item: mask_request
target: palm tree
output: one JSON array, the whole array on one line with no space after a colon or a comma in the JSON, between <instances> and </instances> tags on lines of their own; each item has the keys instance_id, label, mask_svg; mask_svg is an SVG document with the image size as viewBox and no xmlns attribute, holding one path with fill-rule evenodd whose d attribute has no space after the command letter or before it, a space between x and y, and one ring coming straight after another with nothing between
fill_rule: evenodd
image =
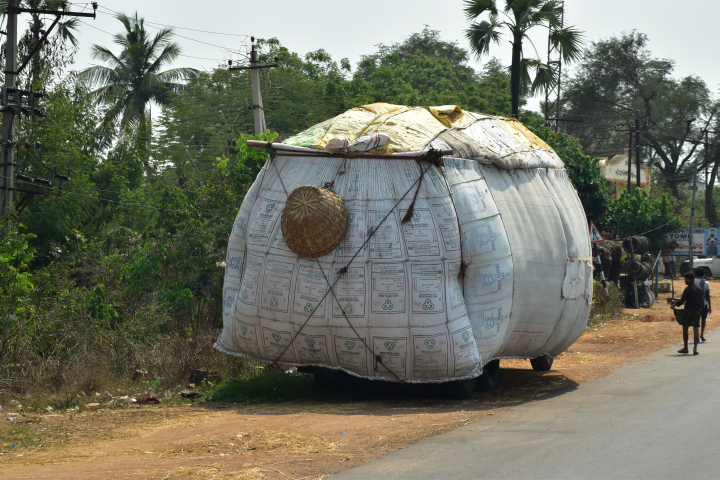
<instances>
[{"instance_id":1,"label":"palm tree","mask_svg":"<svg viewBox=\"0 0 720 480\"><path fill-rule=\"evenodd\" d=\"M144 27L144 19L138 17L136 12L134 19L121 13L115 16L125 27L125 32L114 35L113 41L123 49L117 56L105 47L97 45L92 46L93 58L103 61L110 66L93 66L83 71L82 75L93 85L100 85L93 93L97 104L105 104L110 106L104 117L103 126L111 124L120 116L120 128L127 133L131 127L144 124L146 120L146 108L151 101L161 105L166 105L172 94L180 92L184 86L180 82L199 75L199 71L191 68L178 68L160 71L165 66L175 60L180 53L180 47L170 40L173 34L171 29L161 29L154 36L150 36Z\"/></svg>"},{"instance_id":2,"label":"palm tree","mask_svg":"<svg viewBox=\"0 0 720 480\"><path fill-rule=\"evenodd\" d=\"M465 33L471 47L471 51L478 57L489 54L490 43L499 43L502 36L501 30L507 29L512 37L511 92L512 116L518 119L520 95L530 93L534 94L558 81L552 68L537 58L526 58L523 52L523 40L529 39L527 32L534 27L541 25L549 26L552 43L560 49L564 62L570 62L579 58L583 44L582 33L573 27L562 26L563 6L559 0L505 0L505 5L500 11L495 0L466 0L464 9L466 17L471 24ZM486 13L489 20L478 21L478 17ZM531 82L529 70L535 70L535 78Z\"/></svg>"}]
</instances>

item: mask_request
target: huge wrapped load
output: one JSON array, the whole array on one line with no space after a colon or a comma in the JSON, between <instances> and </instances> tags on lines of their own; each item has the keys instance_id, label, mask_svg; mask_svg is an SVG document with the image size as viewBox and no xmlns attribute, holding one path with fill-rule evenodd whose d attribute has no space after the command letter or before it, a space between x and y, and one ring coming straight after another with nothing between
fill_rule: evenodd
<instances>
[{"instance_id":1,"label":"huge wrapped load","mask_svg":"<svg viewBox=\"0 0 720 480\"><path fill-rule=\"evenodd\" d=\"M407 382L444 382L478 377L487 363L497 358L554 356L566 350L585 329L592 297L592 265L587 223L582 206L560 158L544 142L514 120L466 112L454 106L417 108L375 103L359 107L313 127L279 144L268 144L270 157L243 201L229 239L224 290L224 329L215 346L221 351L275 363L338 369L362 378ZM314 212L307 195L316 195L333 214L348 217L339 235L322 226L318 229L340 242L328 252L297 255L296 238L288 240L293 211Z\"/></svg>"}]
</instances>

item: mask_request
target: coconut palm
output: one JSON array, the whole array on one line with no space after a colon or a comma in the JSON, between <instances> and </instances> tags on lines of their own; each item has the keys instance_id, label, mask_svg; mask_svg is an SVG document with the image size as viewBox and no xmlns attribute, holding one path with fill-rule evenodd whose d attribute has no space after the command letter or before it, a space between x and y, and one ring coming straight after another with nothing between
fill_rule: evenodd
<instances>
[{"instance_id":1,"label":"coconut palm","mask_svg":"<svg viewBox=\"0 0 720 480\"><path fill-rule=\"evenodd\" d=\"M161 71L161 69L176 59L180 53L180 47L170 40L173 34L171 29L161 29L153 37L144 29L144 19L138 17L136 12L134 19L121 13L115 16L124 26L126 32L114 35L113 42L123 48L118 56L105 47L97 45L92 46L93 58L100 60L110 66L92 66L82 72L83 77L89 81L91 85L100 85L94 92L96 103L110 105L102 124L110 124L120 118L120 128L127 133L132 126L143 124L146 119L146 109L151 101L164 106L169 100L171 95L180 91L184 86L181 82L200 74L197 70L190 68L178 68Z\"/></svg>"},{"instance_id":2,"label":"coconut palm","mask_svg":"<svg viewBox=\"0 0 720 480\"><path fill-rule=\"evenodd\" d=\"M508 31L512 37L511 94L512 116L518 118L520 95L530 93L534 94L558 81L552 68L538 59L524 56L523 45L525 38L533 44L526 33L535 26L549 26L552 43L560 49L564 62L570 62L579 58L583 44L582 33L573 27L562 27L563 5L559 0L505 0L503 9L498 8L497 0L466 0L464 10L470 25L465 34L473 53L479 57L489 54L490 44L500 42L503 30ZM535 78L531 81L530 70L535 70ZM488 14L488 19L478 20L484 14Z\"/></svg>"}]
</instances>

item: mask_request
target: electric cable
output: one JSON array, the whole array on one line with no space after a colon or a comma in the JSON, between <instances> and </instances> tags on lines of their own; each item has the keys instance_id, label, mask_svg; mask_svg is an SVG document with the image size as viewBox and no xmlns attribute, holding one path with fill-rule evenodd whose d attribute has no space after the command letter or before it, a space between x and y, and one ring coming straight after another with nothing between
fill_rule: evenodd
<instances>
[{"instance_id":1,"label":"electric cable","mask_svg":"<svg viewBox=\"0 0 720 480\"><path fill-rule=\"evenodd\" d=\"M94 200L137 207L151 210L160 211L173 212L188 215L223 216L228 216L235 217L236 213L231 212L227 215L222 215L218 213L191 211L186 211L138 204L130 202L102 198L69 191L64 191L61 193L88 198ZM43 188L47 188L47 186L19 179L15 178L14 180L21 183ZM0 175L0 178L11 178L4 176Z\"/></svg>"},{"instance_id":2,"label":"electric cable","mask_svg":"<svg viewBox=\"0 0 720 480\"><path fill-rule=\"evenodd\" d=\"M192 31L203 33L214 34L219 35L232 36L244 38L248 38L249 35L220 32L211 31L196 29L185 27L181 27L173 25L163 24L146 20L144 20L145 23L153 25L160 25L160 26ZM113 13L117 15L121 15L121 13L113 10L101 5L98 5L99 8L106 10Z\"/></svg>"}]
</instances>

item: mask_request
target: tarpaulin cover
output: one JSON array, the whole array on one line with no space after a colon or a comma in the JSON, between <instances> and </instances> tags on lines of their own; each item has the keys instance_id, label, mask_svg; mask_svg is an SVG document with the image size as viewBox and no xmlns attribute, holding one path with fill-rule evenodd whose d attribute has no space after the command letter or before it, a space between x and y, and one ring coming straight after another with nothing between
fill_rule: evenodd
<instances>
[{"instance_id":1,"label":"tarpaulin cover","mask_svg":"<svg viewBox=\"0 0 720 480\"><path fill-rule=\"evenodd\" d=\"M437 116L457 125L458 109L447 107L413 108L379 105L376 109L360 108L346 112L353 121L371 114L376 119L355 135L381 132L390 134L396 147L419 150L442 144L452 148L459 155L442 158L442 167L399 157L378 158L313 156L311 148L280 147L260 173L239 210L228 245L224 293L224 329L215 346L222 351L272 362L335 368L363 378L412 382L439 382L479 376L488 360L505 357L533 358L548 353L556 356L574 342L585 328L592 297L592 267L588 231L583 208L557 155L518 123L474 114L463 128L445 128ZM343 198L348 212L348 230L338 249L319 259L302 259L290 251L283 239L279 219L289 191L301 185L322 185L334 179L334 191ZM314 146L332 130L352 140L341 116L326 123L324 135L315 134ZM402 224L419 184L420 188L409 222ZM512 168L502 167L508 158L513 158Z\"/></svg>"},{"instance_id":2,"label":"tarpaulin cover","mask_svg":"<svg viewBox=\"0 0 720 480\"><path fill-rule=\"evenodd\" d=\"M284 144L315 149L325 149L329 141L336 138L344 138L352 142L361 136L376 133L384 133L392 137L390 142L371 151L377 153L384 152L389 153L421 151L431 145L435 148L442 147L443 143L430 143L444 133L465 131L466 135L479 141L485 148L471 152L476 156L462 158L487 159L491 157L499 168L537 168L542 167L563 168L563 164L556 155L544 155L543 152L553 152L550 147L516 120L464 111L455 105L420 107L410 107L379 103L354 108L334 118L314 126L284 141Z\"/></svg>"}]
</instances>

